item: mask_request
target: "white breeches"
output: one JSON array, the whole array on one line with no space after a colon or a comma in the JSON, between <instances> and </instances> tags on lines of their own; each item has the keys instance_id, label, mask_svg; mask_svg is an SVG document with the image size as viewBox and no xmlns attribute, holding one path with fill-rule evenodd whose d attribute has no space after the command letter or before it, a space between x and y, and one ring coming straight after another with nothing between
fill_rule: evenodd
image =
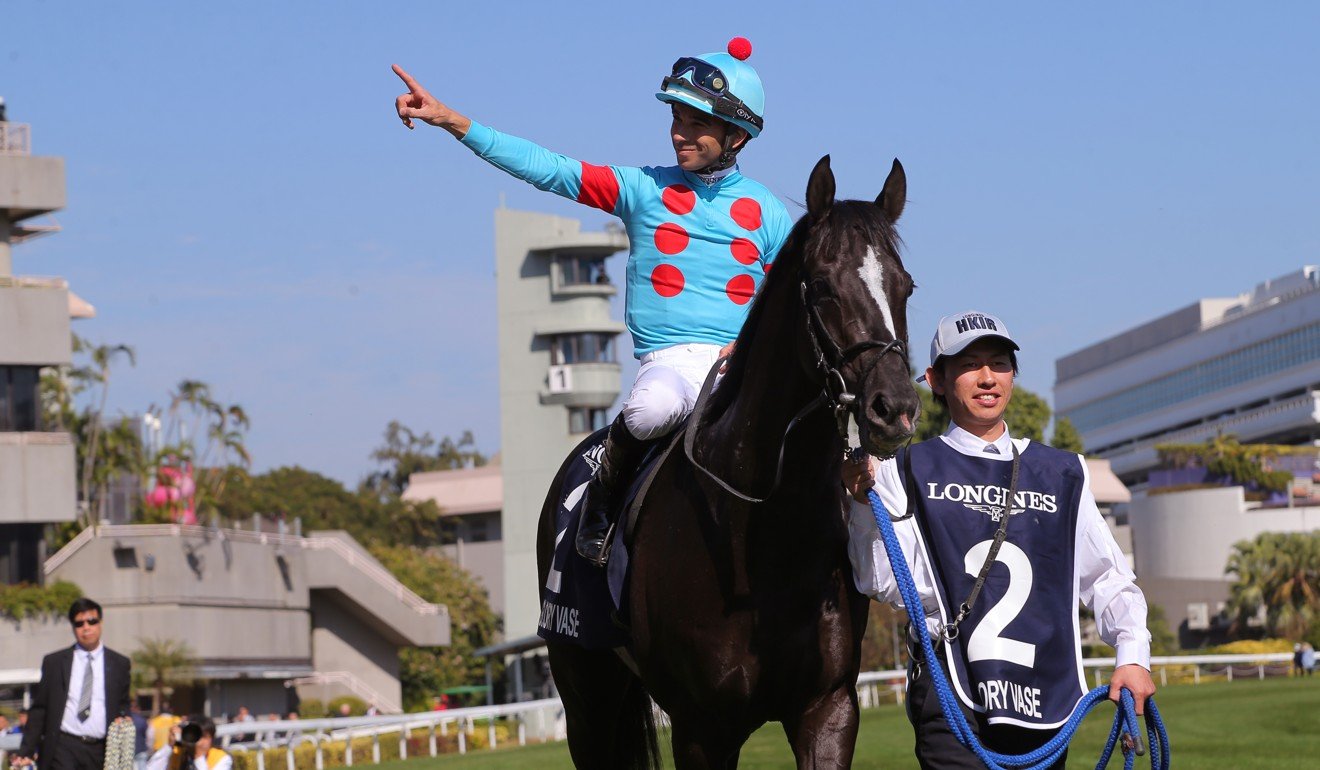
<instances>
[{"instance_id":1,"label":"white breeches","mask_svg":"<svg viewBox=\"0 0 1320 770\"><path fill-rule=\"evenodd\" d=\"M692 411L700 388L711 367L718 358L721 345L692 343L673 346L643 356L638 374L631 391L620 410L628 429L635 437L644 440L661 437L672 431L682 419Z\"/></svg>"}]
</instances>

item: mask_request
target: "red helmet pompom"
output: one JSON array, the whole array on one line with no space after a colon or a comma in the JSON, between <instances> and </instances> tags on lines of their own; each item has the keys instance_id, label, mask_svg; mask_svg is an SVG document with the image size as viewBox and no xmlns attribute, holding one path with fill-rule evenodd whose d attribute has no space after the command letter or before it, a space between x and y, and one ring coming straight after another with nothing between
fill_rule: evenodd
<instances>
[{"instance_id":1,"label":"red helmet pompom","mask_svg":"<svg viewBox=\"0 0 1320 770\"><path fill-rule=\"evenodd\" d=\"M730 55L739 60L745 60L749 58L752 51L752 47L750 41L743 37L736 37L731 39L728 45L727 50Z\"/></svg>"}]
</instances>

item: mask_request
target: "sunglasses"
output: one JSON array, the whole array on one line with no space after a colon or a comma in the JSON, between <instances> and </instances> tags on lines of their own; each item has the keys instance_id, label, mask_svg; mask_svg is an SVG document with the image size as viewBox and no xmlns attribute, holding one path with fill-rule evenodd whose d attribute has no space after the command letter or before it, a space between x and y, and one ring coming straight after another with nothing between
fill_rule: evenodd
<instances>
[{"instance_id":1,"label":"sunglasses","mask_svg":"<svg viewBox=\"0 0 1320 770\"><path fill-rule=\"evenodd\" d=\"M73 621L72 624L75 628L81 628L85 626L97 626L100 622L100 618L95 618L93 619L81 620Z\"/></svg>"},{"instance_id":2,"label":"sunglasses","mask_svg":"<svg viewBox=\"0 0 1320 770\"><path fill-rule=\"evenodd\" d=\"M672 86L690 90L694 89L715 98L713 108L716 113L724 117L740 119L752 124L759 130L764 127L762 118L756 114L728 90L728 79L720 69L702 60L684 56L675 62L671 75L663 78L661 88L662 92Z\"/></svg>"}]
</instances>

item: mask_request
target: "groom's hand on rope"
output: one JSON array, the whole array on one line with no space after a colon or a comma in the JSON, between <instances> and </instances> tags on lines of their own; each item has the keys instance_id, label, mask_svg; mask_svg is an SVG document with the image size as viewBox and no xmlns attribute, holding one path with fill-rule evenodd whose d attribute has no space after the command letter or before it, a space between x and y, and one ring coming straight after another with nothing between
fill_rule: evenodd
<instances>
[{"instance_id":1,"label":"groom's hand on rope","mask_svg":"<svg viewBox=\"0 0 1320 770\"><path fill-rule=\"evenodd\" d=\"M1116 669L1111 679L1110 686L1109 699L1118 704L1120 700L1120 690L1125 687L1130 691L1134 698L1136 711L1139 716L1144 714L1146 701L1155 693L1156 689L1149 671L1141 665L1135 664L1127 664Z\"/></svg>"},{"instance_id":2,"label":"groom's hand on rope","mask_svg":"<svg viewBox=\"0 0 1320 770\"><path fill-rule=\"evenodd\" d=\"M861 454L857 458L846 458L842 465L842 483L847 492L858 502L866 503L868 499L867 492L875 485L875 478L869 455Z\"/></svg>"},{"instance_id":3,"label":"groom's hand on rope","mask_svg":"<svg viewBox=\"0 0 1320 770\"><path fill-rule=\"evenodd\" d=\"M396 97L396 111L403 124L410 129L414 128L413 120L416 119L437 127L443 128L461 140L471 125L471 120L451 109L432 95L401 67L393 64L392 69L408 88L408 92Z\"/></svg>"}]
</instances>

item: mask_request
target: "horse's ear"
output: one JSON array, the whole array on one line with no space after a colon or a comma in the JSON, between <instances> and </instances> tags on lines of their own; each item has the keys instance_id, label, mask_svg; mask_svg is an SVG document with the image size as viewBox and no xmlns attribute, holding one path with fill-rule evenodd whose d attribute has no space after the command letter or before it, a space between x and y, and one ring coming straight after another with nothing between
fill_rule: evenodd
<instances>
[{"instance_id":1,"label":"horse's ear","mask_svg":"<svg viewBox=\"0 0 1320 770\"><path fill-rule=\"evenodd\" d=\"M810 176L807 191L807 203L808 213L813 221L819 221L827 215L834 202L835 190L835 180L830 165L830 156L827 154L822 157L815 166Z\"/></svg>"},{"instance_id":2,"label":"horse's ear","mask_svg":"<svg viewBox=\"0 0 1320 770\"><path fill-rule=\"evenodd\" d=\"M907 186L905 172L899 160L895 158L890 172L886 180L882 191L876 200L876 204L881 207L891 223L896 222L904 211L907 195Z\"/></svg>"}]
</instances>

